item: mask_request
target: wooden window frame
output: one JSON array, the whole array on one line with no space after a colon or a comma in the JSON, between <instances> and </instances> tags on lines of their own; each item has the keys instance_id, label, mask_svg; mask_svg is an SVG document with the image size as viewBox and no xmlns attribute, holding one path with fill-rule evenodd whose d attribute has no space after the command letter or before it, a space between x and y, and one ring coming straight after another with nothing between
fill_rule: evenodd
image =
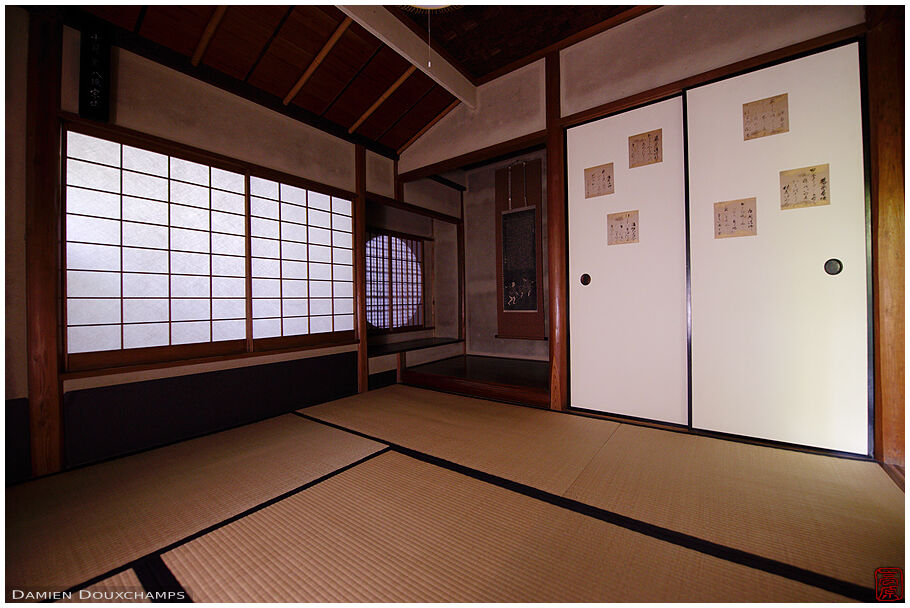
<instances>
[{"instance_id":1,"label":"wooden window frame","mask_svg":"<svg viewBox=\"0 0 910 608\"><path fill-rule=\"evenodd\" d=\"M495 223L496 245L497 309L498 332L495 338L510 339L547 340L545 319L542 250L542 221L541 217L542 191L542 161L538 159L526 161L518 161L507 167L495 171ZM504 214L529 208L533 208L535 212L535 243L537 307L535 311L504 311L503 252L503 242L502 227ZM525 171L510 171L510 167L523 166ZM516 206L515 199L521 202Z\"/></svg>"},{"instance_id":2,"label":"wooden window frame","mask_svg":"<svg viewBox=\"0 0 910 608\"><path fill-rule=\"evenodd\" d=\"M126 145L245 175L245 228L246 338L175 345L97 351L69 354L66 349L66 295L65 220L60 235L61 251L59 274L61 291L59 316L62 334L64 374L117 372L124 368L152 365L185 364L200 360L232 359L241 356L278 351L299 350L356 344L355 330L252 339L252 317L250 203L250 177L256 177L351 201L352 225L356 211L356 197L353 192L175 142L118 126L96 123L67 112L59 112L59 120L62 146L59 172L57 178L61 191L61 219L66 214L65 191L66 133L70 131ZM352 233L352 260L356 276L356 258L353 254L354 237Z\"/></svg>"},{"instance_id":3,"label":"wooden window frame","mask_svg":"<svg viewBox=\"0 0 910 608\"><path fill-rule=\"evenodd\" d=\"M427 290L427 243L432 243L434 239L429 237L405 233L374 226L366 226L365 246L374 236L384 236L393 237L405 241L415 241L421 243L421 251L417 257L420 270L421 298L417 312L420 322L417 324L394 327L393 315L394 311L394 304L392 296L391 259L391 247L388 252L390 266L385 270L388 274L389 294L389 321L390 327L386 328L377 327L368 322L368 334L373 335L381 335L423 331L433 329L433 325L426 322L429 317Z\"/></svg>"}]
</instances>

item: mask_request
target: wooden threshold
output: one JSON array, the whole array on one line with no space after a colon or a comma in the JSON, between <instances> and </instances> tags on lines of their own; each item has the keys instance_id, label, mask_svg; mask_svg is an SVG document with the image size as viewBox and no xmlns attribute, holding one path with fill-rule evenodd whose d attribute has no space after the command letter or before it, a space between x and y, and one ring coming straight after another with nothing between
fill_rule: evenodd
<instances>
[{"instance_id":1,"label":"wooden threshold","mask_svg":"<svg viewBox=\"0 0 910 608\"><path fill-rule=\"evenodd\" d=\"M475 380L417 372L410 368L404 368L401 372L401 383L407 385L463 395L541 408L549 408L549 390Z\"/></svg>"}]
</instances>

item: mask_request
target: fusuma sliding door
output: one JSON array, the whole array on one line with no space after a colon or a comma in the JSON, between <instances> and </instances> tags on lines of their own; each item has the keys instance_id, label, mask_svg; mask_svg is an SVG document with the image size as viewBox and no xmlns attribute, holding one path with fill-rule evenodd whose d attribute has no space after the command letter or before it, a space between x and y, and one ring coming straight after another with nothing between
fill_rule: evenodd
<instances>
[{"instance_id":1,"label":"fusuma sliding door","mask_svg":"<svg viewBox=\"0 0 910 608\"><path fill-rule=\"evenodd\" d=\"M866 218L860 78L858 44L851 44L687 91L692 331L692 425L696 428L861 454L869 453Z\"/></svg>"},{"instance_id":2,"label":"fusuma sliding door","mask_svg":"<svg viewBox=\"0 0 910 608\"><path fill-rule=\"evenodd\" d=\"M569 129L566 139L569 236L570 398L573 407L681 424L687 424L687 349L683 106L680 96Z\"/></svg>"}]
</instances>

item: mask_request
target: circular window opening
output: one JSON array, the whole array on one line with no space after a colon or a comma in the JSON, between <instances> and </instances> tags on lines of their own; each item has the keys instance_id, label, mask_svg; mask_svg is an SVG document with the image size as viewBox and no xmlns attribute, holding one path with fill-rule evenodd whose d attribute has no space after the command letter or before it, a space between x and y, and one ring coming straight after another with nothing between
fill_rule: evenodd
<instances>
[{"instance_id":1,"label":"circular window opening","mask_svg":"<svg viewBox=\"0 0 910 608\"><path fill-rule=\"evenodd\" d=\"M374 327L382 329L393 329L419 325L422 302L422 267L419 255L415 254L411 243L393 236L385 235L376 235L368 239L366 247L367 299L367 320Z\"/></svg>"}]
</instances>

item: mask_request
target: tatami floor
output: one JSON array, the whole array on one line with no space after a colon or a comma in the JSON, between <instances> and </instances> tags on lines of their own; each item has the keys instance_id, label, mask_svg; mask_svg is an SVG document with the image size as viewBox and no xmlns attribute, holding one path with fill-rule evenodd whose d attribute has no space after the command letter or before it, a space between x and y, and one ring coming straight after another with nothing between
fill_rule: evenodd
<instances>
[{"instance_id":1,"label":"tatami floor","mask_svg":"<svg viewBox=\"0 0 910 608\"><path fill-rule=\"evenodd\" d=\"M904 494L875 463L769 448L503 404L396 385L220 433L7 488L6 567L7 600L16 591L185 591L195 601L592 601L872 601L875 568L904 564Z\"/></svg>"}]
</instances>

